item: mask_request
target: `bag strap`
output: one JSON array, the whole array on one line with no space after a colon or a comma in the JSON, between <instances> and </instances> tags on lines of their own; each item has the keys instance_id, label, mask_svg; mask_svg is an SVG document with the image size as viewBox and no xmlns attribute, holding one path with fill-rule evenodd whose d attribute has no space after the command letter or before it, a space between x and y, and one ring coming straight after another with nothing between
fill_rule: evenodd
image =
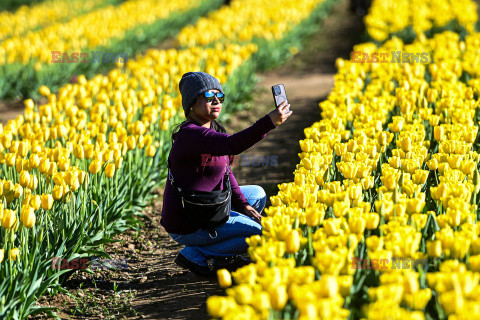
<instances>
[{"instance_id":1,"label":"bag strap","mask_svg":"<svg viewBox=\"0 0 480 320\"><path fill-rule=\"evenodd\" d=\"M173 187L177 189L181 192L182 189L174 185L174 178L172 173L171 168L169 157L167 157L167 163L168 173L168 177ZM227 187L230 191L231 190L231 186L229 176L229 174L227 174L227 167L229 167L228 163L228 159L227 156L225 156L227 160L227 165L225 165L225 171L224 176L226 177L227 183Z\"/></svg>"}]
</instances>

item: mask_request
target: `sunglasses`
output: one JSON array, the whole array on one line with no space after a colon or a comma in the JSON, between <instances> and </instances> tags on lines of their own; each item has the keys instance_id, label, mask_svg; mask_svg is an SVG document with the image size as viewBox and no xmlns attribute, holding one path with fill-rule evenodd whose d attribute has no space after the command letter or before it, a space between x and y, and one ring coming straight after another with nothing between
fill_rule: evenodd
<instances>
[{"instance_id":1,"label":"sunglasses","mask_svg":"<svg viewBox=\"0 0 480 320\"><path fill-rule=\"evenodd\" d=\"M203 94L207 102L211 103L214 99L215 95L219 101L222 102L223 102L225 98L225 94L221 93L223 92L218 92L216 93L209 91L207 91L203 93Z\"/></svg>"}]
</instances>

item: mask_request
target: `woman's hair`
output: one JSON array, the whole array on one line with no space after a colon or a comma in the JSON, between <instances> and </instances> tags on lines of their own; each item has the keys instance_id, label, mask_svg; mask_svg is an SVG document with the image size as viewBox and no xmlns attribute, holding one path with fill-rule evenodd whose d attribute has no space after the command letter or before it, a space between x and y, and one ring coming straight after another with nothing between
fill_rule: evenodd
<instances>
[{"instance_id":1,"label":"woman's hair","mask_svg":"<svg viewBox=\"0 0 480 320\"><path fill-rule=\"evenodd\" d=\"M174 133L178 132L181 128L189 122L193 122L197 124L197 125L201 125L199 123L192 119L188 119L178 124L174 125L172 132L172 142L175 140L173 136L175 134ZM216 131L222 133L226 133L226 130L224 126L215 120L212 120L211 123L211 128Z\"/></svg>"}]
</instances>

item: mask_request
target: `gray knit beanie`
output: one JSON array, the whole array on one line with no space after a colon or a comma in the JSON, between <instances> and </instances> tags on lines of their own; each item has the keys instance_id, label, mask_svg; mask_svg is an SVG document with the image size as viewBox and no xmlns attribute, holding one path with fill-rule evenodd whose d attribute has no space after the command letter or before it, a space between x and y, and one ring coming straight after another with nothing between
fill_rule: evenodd
<instances>
[{"instance_id":1,"label":"gray knit beanie","mask_svg":"<svg viewBox=\"0 0 480 320\"><path fill-rule=\"evenodd\" d=\"M199 95L204 92L209 90L216 89L223 93L224 93L221 85L219 81L214 77L206 73L202 72L188 72L183 75L179 83L179 87L182 98L182 105L186 116L188 115L189 109L194 103Z\"/></svg>"}]
</instances>

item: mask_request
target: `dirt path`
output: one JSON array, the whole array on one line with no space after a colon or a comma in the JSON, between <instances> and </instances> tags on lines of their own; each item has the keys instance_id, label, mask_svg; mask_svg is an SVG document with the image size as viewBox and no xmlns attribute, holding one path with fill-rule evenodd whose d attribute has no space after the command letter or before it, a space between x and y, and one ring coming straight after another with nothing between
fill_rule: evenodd
<instances>
[{"instance_id":1,"label":"dirt path","mask_svg":"<svg viewBox=\"0 0 480 320\"><path fill-rule=\"evenodd\" d=\"M293 180L293 172L299 160L298 155L300 151L299 140L304 139L304 133L303 129L310 126L321 119L320 113L319 102L325 99L333 86L333 77L335 73L335 61L337 57L349 58L350 52L355 41L359 42L363 29L361 18L350 13L348 9L348 1L344 1L335 7L332 13L325 21L322 29L310 39L308 44L302 51L280 68L261 74L261 82L258 87L252 109L239 112L232 122L228 124L228 128L235 132L243 129L251 124L274 108L271 86L280 83L284 84L293 113L287 121L269 133L267 137L245 152L238 161L240 165L233 170L240 185L249 184L257 184L262 186L270 196L278 192L277 184ZM272 156L278 156L278 166L241 166L244 155L261 158Z\"/></svg>"},{"instance_id":2,"label":"dirt path","mask_svg":"<svg viewBox=\"0 0 480 320\"><path fill-rule=\"evenodd\" d=\"M176 266L172 261L182 247L174 242L159 224L162 199L160 189L159 195L153 204L146 211L145 225L140 232L130 231L117 237L120 242L107 246L107 251L116 259L127 259L128 267L115 273L109 270L103 270L92 275L81 273L72 276L65 284L71 297L64 294L59 294L53 297L43 296L39 301L39 305L59 307L58 315L63 319L185 319L201 320L208 319L205 302L209 295L223 295L224 291L218 285L216 279L211 280L199 277ZM333 86L334 64L337 57L348 58L354 42L359 40L363 31L360 17L350 14L348 7L349 1L342 1L335 8L319 32L310 39L307 46L296 56L280 68L260 75L262 79L255 94L255 98L251 109L239 112L225 125L230 133L237 132L249 126L258 119L273 109L273 103L270 88L273 84L284 83L293 113L286 122L268 134L266 138L242 154L261 157L278 155L278 166L260 167L240 165L233 170L240 185L251 184L261 185L266 191L268 196L275 195L278 191L277 184L292 181L300 150L298 141L304 138L303 129L320 120L320 110L317 104L326 97ZM31 319L45 319L40 316Z\"/></svg>"}]
</instances>

